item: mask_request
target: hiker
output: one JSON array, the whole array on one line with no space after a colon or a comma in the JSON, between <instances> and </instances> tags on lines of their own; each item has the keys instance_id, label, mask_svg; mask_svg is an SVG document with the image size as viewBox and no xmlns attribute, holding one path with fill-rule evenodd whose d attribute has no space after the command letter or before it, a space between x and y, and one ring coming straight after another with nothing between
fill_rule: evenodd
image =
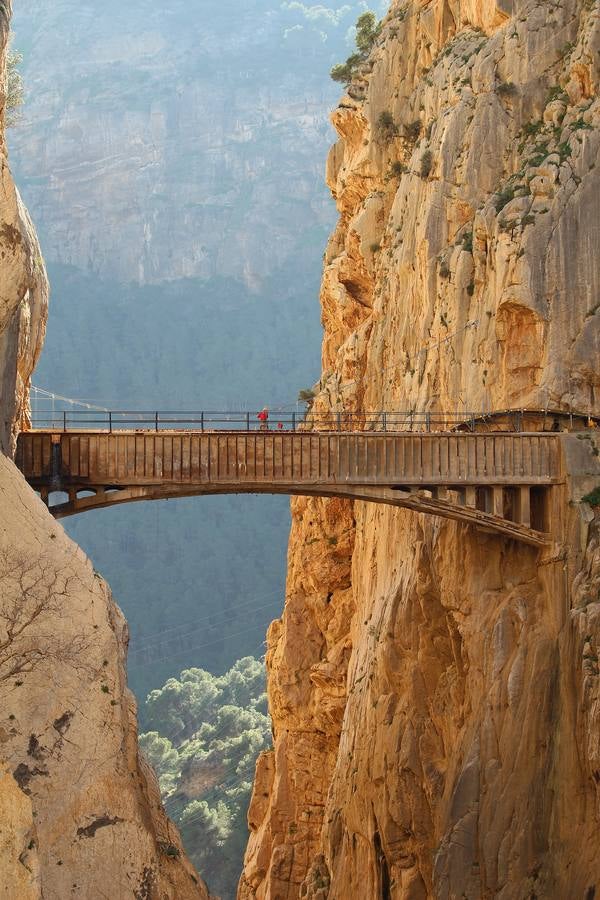
<instances>
[{"instance_id":1,"label":"hiker","mask_svg":"<svg viewBox=\"0 0 600 900\"><path fill-rule=\"evenodd\" d=\"M282 431L284 427L283 422L279 421L277 424L277 429L280 431Z\"/></svg>"},{"instance_id":2,"label":"hiker","mask_svg":"<svg viewBox=\"0 0 600 900\"><path fill-rule=\"evenodd\" d=\"M265 407L257 414L257 418L260 423L260 430L264 431L268 430L268 422L269 412L267 407Z\"/></svg>"}]
</instances>

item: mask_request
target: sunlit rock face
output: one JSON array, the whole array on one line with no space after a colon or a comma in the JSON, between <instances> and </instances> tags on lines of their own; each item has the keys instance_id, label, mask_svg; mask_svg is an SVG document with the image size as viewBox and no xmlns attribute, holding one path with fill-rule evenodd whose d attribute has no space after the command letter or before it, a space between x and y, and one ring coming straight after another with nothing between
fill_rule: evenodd
<instances>
[{"instance_id":1,"label":"sunlit rock face","mask_svg":"<svg viewBox=\"0 0 600 900\"><path fill-rule=\"evenodd\" d=\"M162 808L155 776L138 753L135 701L126 686L125 659L128 638L126 624L107 587L82 552L65 534L8 458L18 431L28 420L29 379L43 343L48 291L43 261L33 227L16 191L7 162L3 125L5 96L0 92L0 451L0 547L0 890L6 898L62 900L68 896L138 898L208 898L206 887L184 856L179 835ZM0 71L4 71L11 4L0 0Z\"/></svg>"},{"instance_id":2,"label":"sunlit rock face","mask_svg":"<svg viewBox=\"0 0 600 900\"><path fill-rule=\"evenodd\" d=\"M593 524L582 559L574 547L541 557L528 548L411 512L324 500L294 500L286 611L269 631L269 694L275 729L275 750L259 762L250 822L252 831L240 888L241 898L453 898L592 897L600 881L597 754L598 538ZM370 59L332 117L340 138L328 158L327 177L341 216L326 252L321 298L324 324L323 371L315 408L480 410L531 407L598 414L598 260L599 36L597 11L577 1L543 8L535 3L433 3L426 7L393 3Z\"/></svg>"}]
</instances>

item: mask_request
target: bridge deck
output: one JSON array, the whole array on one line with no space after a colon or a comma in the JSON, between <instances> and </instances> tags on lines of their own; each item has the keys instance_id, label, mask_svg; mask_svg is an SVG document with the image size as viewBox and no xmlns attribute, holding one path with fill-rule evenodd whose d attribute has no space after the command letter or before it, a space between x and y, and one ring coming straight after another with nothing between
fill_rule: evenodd
<instances>
[{"instance_id":1,"label":"bridge deck","mask_svg":"<svg viewBox=\"0 0 600 900\"><path fill-rule=\"evenodd\" d=\"M263 492L348 497L403 506L482 525L534 544L544 541L540 531L548 531L546 515L535 511L542 490L562 482L560 437L551 433L488 433L276 432L249 431L219 432L161 431L74 432L32 431L19 435L16 462L28 481L47 500L50 492L65 491L69 500L51 508L57 518L93 508L138 500L224 492Z\"/></svg>"},{"instance_id":2,"label":"bridge deck","mask_svg":"<svg viewBox=\"0 0 600 900\"><path fill-rule=\"evenodd\" d=\"M328 485L346 481L358 484L441 484L446 485L549 484L560 479L559 441L556 435L540 433L520 434L421 433L417 434L274 432L159 432L73 433L30 432L20 435L16 463L28 480L44 482L52 473L53 446L60 446L61 474L64 483L121 484L260 482L279 481Z\"/></svg>"}]
</instances>

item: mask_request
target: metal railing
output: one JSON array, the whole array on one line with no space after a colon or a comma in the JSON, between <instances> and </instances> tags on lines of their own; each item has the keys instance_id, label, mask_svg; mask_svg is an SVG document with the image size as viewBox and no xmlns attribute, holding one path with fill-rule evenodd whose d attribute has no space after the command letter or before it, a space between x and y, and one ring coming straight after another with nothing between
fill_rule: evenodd
<instances>
[{"instance_id":1,"label":"metal railing","mask_svg":"<svg viewBox=\"0 0 600 900\"><path fill-rule=\"evenodd\" d=\"M358 412L336 411L324 413L314 412L270 412L267 422L261 422L256 411L229 412L207 411L62 410L45 413L37 412L32 415L32 429L43 431L103 431L111 433L117 431L246 431L278 431L361 432L366 431L389 432L471 431L488 430L514 432L529 430L532 418L538 421L537 430L556 431L566 427L598 426L600 420L583 414L560 411L519 409L484 413L463 411L454 413L441 412L391 411Z\"/></svg>"}]
</instances>

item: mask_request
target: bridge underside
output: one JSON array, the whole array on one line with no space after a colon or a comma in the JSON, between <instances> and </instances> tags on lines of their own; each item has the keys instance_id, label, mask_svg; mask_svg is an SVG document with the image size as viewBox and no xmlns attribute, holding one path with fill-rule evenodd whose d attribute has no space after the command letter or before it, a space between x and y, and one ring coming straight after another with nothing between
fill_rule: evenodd
<instances>
[{"instance_id":1,"label":"bridge underside","mask_svg":"<svg viewBox=\"0 0 600 900\"><path fill-rule=\"evenodd\" d=\"M251 483L164 485L158 484L93 486L89 484L57 486L52 494L66 494L67 500L49 505L51 513L59 519L96 509L106 508L133 502L174 499L195 496L229 494L270 494L337 498L380 503L455 520L541 548L549 542L550 496L557 487L503 486L484 487L470 486L372 486L346 483L334 485L255 482ZM48 504L51 494L47 484L31 485L41 492L42 499Z\"/></svg>"}]
</instances>

